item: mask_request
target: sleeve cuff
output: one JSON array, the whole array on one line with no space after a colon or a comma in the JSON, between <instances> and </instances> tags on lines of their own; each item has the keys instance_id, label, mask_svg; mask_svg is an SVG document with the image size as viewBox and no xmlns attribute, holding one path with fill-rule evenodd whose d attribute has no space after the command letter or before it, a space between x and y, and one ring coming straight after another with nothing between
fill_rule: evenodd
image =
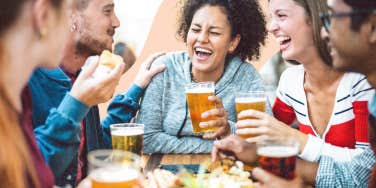
<instances>
[{"instance_id":1,"label":"sleeve cuff","mask_svg":"<svg viewBox=\"0 0 376 188\"><path fill-rule=\"evenodd\" d=\"M312 162L316 162L319 160L321 151L324 143L325 142L321 139L309 134L307 142L301 154L299 154L299 157L304 160Z\"/></svg>"},{"instance_id":2,"label":"sleeve cuff","mask_svg":"<svg viewBox=\"0 0 376 188\"><path fill-rule=\"evenodd\" d=\"M62 114L64 114L72 120L76 122L81 122L84 118L88 112L90 108L72 96L68 93L65 96L57 109L57 111L61 113Z\"/></svg>"},{"instance_id":3,"label":"sleeve cuff","mask_svg":"<svg viewBox=\"0 0 376 188\"><path fill-rule=\"evenodd\" d=\"M141 97L143 94L145 90L136 84L132 84L128 90L124 95L126 95L130 97L131 98L137 98L137 99L141 98Z\"/></svg>"}]
</instances>

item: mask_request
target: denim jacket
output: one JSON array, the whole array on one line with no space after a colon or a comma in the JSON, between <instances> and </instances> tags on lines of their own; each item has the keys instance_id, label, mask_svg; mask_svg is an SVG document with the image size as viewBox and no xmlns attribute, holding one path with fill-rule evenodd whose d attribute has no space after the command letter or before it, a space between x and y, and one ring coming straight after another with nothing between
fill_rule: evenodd
<instances>
[{"instance_id":1,"label":"denim jacket","mask_svg":"<svg viewBox=\"0 0 376 188\"><path fill-rule=\"evenodd\" d=\"M33 73L28 85L31 91L33 107L33 121L34 131L39 149L54 174L56 184L60 186L68 184L75 185L78 158L77 156L80 143L80 139L81 131L80 126L82 121L85 121L86 137L86 148L88 152L96 149L111 148L111 139L109 126L114 123L129 122L136 113L139 107L139 100L143 93L143 89L136 85L132 85L126 93L117 95L110 104L108 110L108 115L101 123L100 120L98 107L94 106L90 108L70 95L69 92L72 87L72 83L68 76L59 68L53 70L40 68Z\"/></svg>"}]
</instances>

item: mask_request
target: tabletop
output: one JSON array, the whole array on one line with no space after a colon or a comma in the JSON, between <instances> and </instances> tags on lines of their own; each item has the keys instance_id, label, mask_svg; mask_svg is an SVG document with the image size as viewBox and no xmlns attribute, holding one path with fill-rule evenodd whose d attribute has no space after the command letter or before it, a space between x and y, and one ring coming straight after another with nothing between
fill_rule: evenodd
<instances>
[{"instance_id":1,"label":"tabletop","mask_svg":"<svg viewBox=\"0 0 376 188\"><path fill-rule=\"evenodd\" d=\"M147 172L159 167L160 165L177 164L186 164L184 165L191 164L199 164L203 163L203 162L211 159L211 155L209 154L152 154L150 155L143 155L142 158L144 170Z\"/></svg>"}]
</instances>

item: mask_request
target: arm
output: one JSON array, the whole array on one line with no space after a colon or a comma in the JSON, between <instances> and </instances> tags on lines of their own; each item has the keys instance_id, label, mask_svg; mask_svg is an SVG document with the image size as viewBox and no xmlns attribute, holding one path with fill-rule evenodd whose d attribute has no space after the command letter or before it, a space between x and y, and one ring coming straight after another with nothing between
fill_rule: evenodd
<instances>
[{"instance_id":1,"label":"arm","mask_svg":"<svg viewBox=\"0 0 376 188\"><path fill-rule=\"evenodd\" d=\"M369 114L368 107L368 101L371 100L375 92L372 86L367 82L366 78L362 75L357 75L356 78L352 84L352 89L350 94L351 96L351 101L353 108L354 117L355 131L356 148L364 148L369 146L368 139L368 118Z\"/></svg>"},{"instance_id":2,"label":"arm","mask_svg":"<svg viewBox=\"0 0 376 188\"><path fill-rule=\"evenodd\" d=\"M165 66L164 64L152 67L151 66L158 57L164 55L164 53L157 53L150 56L141 66L138 72L134 82L126 93L117 95L110 104L107 110L108 115L102 122L102 127L105 133L109 136L110 132L109 128L111 124L119 123L130 122L135 115L139 108L139 102L145 89L148 85L153 77L158 73L164 70Z\"/></svg>"},{"instance_id":3,"label":"arm","mask_svg":"<svg viewBox=\"0 0 376 188\"><path fill-rule=\"evenodd\" d=\"M316 187L367 187L370 174L372 169L375 162L375 157L371 149L367 148L364 152L353 159L352 161L344 163L337 162L329 157L321 157L319 167L318 169L316 179Z\"/></svg>"},{"instance_id":4,"label":"arm","mask_svg":"<svg viewBox=\"0 0 376 188\"><path fill-rule=\"evenodd\" d=\"M77 153L80 142L80 124L89 109L88 107L67 93L57 109L51 109L44 125L38 125L34 130L35 135L38 146L44 158L53 172L55 177L61 177L73 160L77 157Z\"/></svg>"},{"instance_id":5,"label":"arm","mask_svg":"<svg viewBox=\"0 0 376 188\"><path fill-rule=\"evenodd\" d=\"M206 152L207 153L211 151L212 141L202 139L197 137L190 136L185 136L181 138L178 138L174 135L169 134L165 131L166 127L163 126L165 118L162 111L168 109L163 109L166 103L166 100L171 100L164 97L164 90L169 88L164 88L163 81L164 83L164 78L163 74L159 74L155 76L145 92L141 105L140 111L137 120L139 122L145 124L144 145L144 153L202 153ZM178 126L183 122L179 119L185 115L183 114L175 114L179 112L173 112L176 117L177 117L176 126ZM181 108L185 108L182 104ZM177 132L179 128L175 131Z\"/></svg>"},{"instance_id":6,"label":"arm","mask_svg":"<svg viewBox=\"0 0 376 188\"><path fill-rule=\"evenodd\" d=\"M279 95L277 95L277 96L272 109L273 113L275 118L283 122L288 125L290 125L295 121L296 117L295 113L293 108L285 103L281 100Z\"/></svg>"}]
</instances>

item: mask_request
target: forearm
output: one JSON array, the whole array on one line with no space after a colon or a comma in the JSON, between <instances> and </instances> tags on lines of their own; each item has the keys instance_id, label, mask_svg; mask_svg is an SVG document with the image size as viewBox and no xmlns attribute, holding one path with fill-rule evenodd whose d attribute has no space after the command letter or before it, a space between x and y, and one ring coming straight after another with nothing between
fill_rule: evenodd
<instances>
[{"instance_id":1,"label":"forearm","mask_svg":"<svg viewBox=\"0 0 376 188\"><path fill-rule=\"evenodd\" d=\"M360 148L353 149L342 147L332 145L327 143L323 140L319 138L309 135L306 143L305 146L300 155L301 158L305 160L313 162L317 162L322 156L328 156L332 158L336 161L343 161L341 162L351 161L354 157L358 155L364 151L364 149Z\"/></svg>"},{"instance_id":2,"label":"forearm","mask_svg":"<svg viewBox=\"0 0 376 188\"><path fill-rule=\"evenodd\" d=\"M375 162L375 157L371 149L367 149L363 153L359 155L349 162L335 162L332 158L328 157L321 157L319 166L316 178L316 187L326 187L330 186L335 187L367 187L370 174L372 169Z\"/></svg>"},{"instance_id":3,"label":"forearm","mask_svg":"<svg viewBox=\"0 0 376 188\"><path fill-rule=\"evenodd\" d=\"M146 133L144 136L144 153L210 153L212 149L213 144L213 140L205 140L201 138L197 137L189 136L183 136L182 138L178 138L174 135L170 135L164 132L156 132L152 133Z\"/></svg>"},{"instance_id":4,"label":"forearm","mask_svg":"<svg viewBox=\"0 0 376 188\"><path fill-rule=\"evenodd\" d=\"M52 109L46 119L45 124L36 126L34 132L38 146L44 158L50 167L56 177L60 177L73 160L77 153L80 142L80 123L85 116L89 108L68 94L67 94L62 101L57 109Z\"/></svg>"},{"instance_id":5,"label":"forearm","mask_svg":"<svg viewBox=\"0 0 376 188\"><path fill-rule=\"evenodd\" d=\"M110 104L107 110L108 116L102 121L102 125L107 128L112 124L130 122L137 112L139 108L139 101L144 91L143 89L136 85L132 85L126 93L117 95Z\"/></svg>"}]
</instances>

